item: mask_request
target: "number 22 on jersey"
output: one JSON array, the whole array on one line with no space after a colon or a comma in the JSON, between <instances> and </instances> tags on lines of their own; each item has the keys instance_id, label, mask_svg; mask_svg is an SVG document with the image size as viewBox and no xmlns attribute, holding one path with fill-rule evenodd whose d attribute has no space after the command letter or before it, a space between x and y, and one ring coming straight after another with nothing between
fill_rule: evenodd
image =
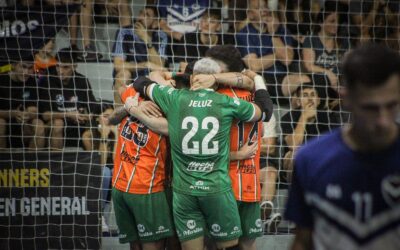
<instances>
[{"instance_id":1,"label":"number 22 on jersey","mask_svg":"<svg viewBox=\"0 0 400 250\"><path fill-rule=\"evenodd\" d=\"M199 121L196 117L192 116L188 116L183 119L181 128L185 130L191 127L189 131L185 135L182 140L182 149L183 153L188 155L193 154L200 155L200 150L202 155L210 155L218 153L219 146L218 141L212 141L212 140L219 130L219 122L217 118L210 116L205 117L201 122L201 126L200 130L209 130L202 140L201 144L201 151L200 149L200 141L192 141L191 143L192 147L189 146L190 140L199 132L200 134L199 127ZM208 127L211 123L211 128ZM210 141L212 145L210 146Z\"/></svg>"}]
</instances>

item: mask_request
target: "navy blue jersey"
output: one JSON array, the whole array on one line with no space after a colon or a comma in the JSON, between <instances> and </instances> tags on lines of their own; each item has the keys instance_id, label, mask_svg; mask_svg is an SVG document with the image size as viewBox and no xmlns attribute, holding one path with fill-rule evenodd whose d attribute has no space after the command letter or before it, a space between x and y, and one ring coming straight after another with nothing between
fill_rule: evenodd
<instances>
[{"instance_id":1,"label":"navy blue jersey","mask_svg":"<svg viewBox=\"0 0 400 250\"><path fill-rule=\"evenodd\" d=\"M359 153L352 150L343 142L340 128L330 133L312 141L298 151L295 161L293 180L286 209L286 218L301 227L313 229L313 240L315 249L381 249L385 250L394 249L400 249L400 137L387 149L378 153Z\"/></svg>"}]
</instances>

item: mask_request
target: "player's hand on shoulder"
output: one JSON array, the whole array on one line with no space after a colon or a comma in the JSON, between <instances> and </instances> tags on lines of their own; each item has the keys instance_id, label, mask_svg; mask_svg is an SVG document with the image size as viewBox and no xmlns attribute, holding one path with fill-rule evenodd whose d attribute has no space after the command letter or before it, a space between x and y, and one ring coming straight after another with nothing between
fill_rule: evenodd
<instances>
[{"instance_id":1,"label":"player's hand on shoulder","mask_svg":"<svg viewBox=\"0 0 400 250\"><path fill-rule=\"evenodd\" d=\"M126 99L124 106L126 110L127 111L129 112L127 113L131 113L134 109L138 107L139 103L139 93L136 93L134 97L131 96Z\"/></svg>"},{"instance_id":2,"label":"player's hand on shoulder","mask_svg":"<svg viewBox=\"0 0 400 250\"><path fill-rule=\"evenodd\" d=\"M205 74L198 74L193 77L192 85L191 90L196 90L210 88L216 83L216 78L214 75L210 74L211 75Z\"/></svg>"},{"instance_id":3,"label":"player's hand on shoulder","mask_svg":"<svg viewBox=\"0 0 400 250\"><path fill-rule=\"evenodd\" d=\"M154 103L150 101L142 101L144 102L140 102L138 107L142 113L148 116L161 117L162 115L160 108Z\"/></svg>"}]
</instances>

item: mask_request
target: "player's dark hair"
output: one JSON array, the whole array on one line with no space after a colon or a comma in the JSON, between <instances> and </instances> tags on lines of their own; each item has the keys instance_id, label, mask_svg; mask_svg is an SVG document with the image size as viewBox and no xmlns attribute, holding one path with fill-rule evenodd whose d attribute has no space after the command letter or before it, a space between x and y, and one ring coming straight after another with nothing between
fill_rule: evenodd
<instances>
[{"instance_id":1,"label":"player's dark hair","mask_svg":"<svg viewBox=\"0 0 400 250\"><path fill-rule=\"evenodd\" d=\"M346 55L341 66L344 82L346 86L349 90L353 90L356 86L361 85L367 87L377 87L382 85L394 74L400 75L400 55L393 50L383 45L378 44L368 43L353 50Z\"/></svg>"},{"instance_id":2,"label":"player's dark hair","mask_svg":"<svg viewBox=\"0 0 400 250\"><path fill-rule=\"evenodd\" d=\"M57 61L63 63L73 63L77 61L77 56L76 52L73 51L69 48L64 48L59 51L58 52L56 56Z\"/></svg>"},{"instance_id":3,"label":"player's dark hair","mask_svg":"<svg viewBox=\"0 0 400 250\"><path fill-rule=\"evenodd\" d=\"M231 45L218 45L211 48L206 51L206 57L210 57L217 60L221 61L227 65L229 71L232 72L241 72L245 67L244 63L241 56L240 52L235 46Z\"/></svg>"},{"instance_id":4,"label":"player's dark hair","mask_svg":"<svg viewBox=\"0 0 400 250\"><path fill-rule=\"evenodd\" d=\"M183 74L176 74L173 78L175 81L175 88L177 89L190 88L190 77L193 73L194 63L195 65L196 61L191 61L193 62L189 62L186 67Z\"/></svg>"}]
</instances>

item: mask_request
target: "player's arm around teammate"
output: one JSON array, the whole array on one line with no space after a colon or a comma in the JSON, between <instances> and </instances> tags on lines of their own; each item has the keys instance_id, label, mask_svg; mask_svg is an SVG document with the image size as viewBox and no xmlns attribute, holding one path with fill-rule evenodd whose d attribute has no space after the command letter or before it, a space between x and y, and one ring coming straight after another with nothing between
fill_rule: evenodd
<instances>
[{"instance_id":1,"label":"player's arm around teammate","mask_svg":"<svg viewBox=\"0 0 400 250\"><path fill-rule=\"evenodd\" d=\"M156 133L148 128L142 123L136 119L125 117L119 128L119 134L118 147L113 176L113 199L117 223L120 231L120 243L131 243L131 249L138 249L139 242L143 250L160 250L165 248L165 239L174 235L174 229L166 192L164 188L165 172L165 163L167 151L166 140L163 136ZM124 103L129 96L135 96L136 93L132 87L128 87L121 96ZM117 114L120 117L128 115L126 111L117 109ZM111 120L116 118L111 115Z\"/></svg>"}]
</instances>

